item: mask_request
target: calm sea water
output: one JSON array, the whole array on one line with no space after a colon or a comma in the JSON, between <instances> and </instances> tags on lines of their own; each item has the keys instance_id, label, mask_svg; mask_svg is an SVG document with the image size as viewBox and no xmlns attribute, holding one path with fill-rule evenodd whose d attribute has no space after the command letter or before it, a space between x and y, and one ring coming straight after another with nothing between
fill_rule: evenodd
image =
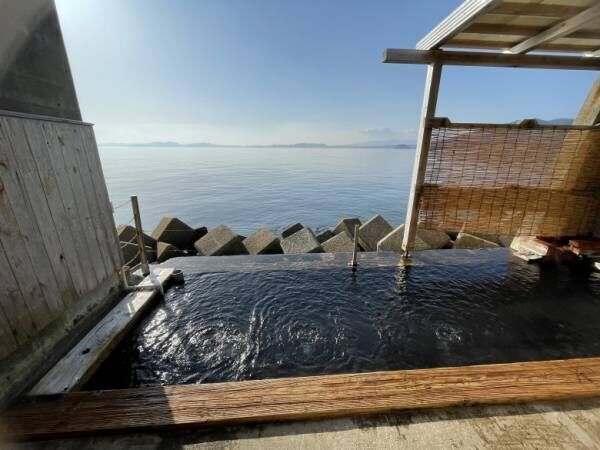
<instances>
[{"instance_id":1,"label":"calm sea water","mask_svg":"<svg viewBox=\"0 0 600 450\"><path fill-rule=\"evenodd\" d=\"M162 216L177 216L190 225L212 227L223 222L237 233L247 234L262 226L276 231L286 225L297 221L316 229L334 225L340 218L356 216L366 220L378 212L394 225L404 222L414 151L401 149L364 149L346 148L324 149L274 148L171 148L100 147L100 154L111 200L115 208L116 223L128 223L132 218L130 205L120 206L133 194L138 195L144 229L151 231Z\"/></svg>"}]
</instances>

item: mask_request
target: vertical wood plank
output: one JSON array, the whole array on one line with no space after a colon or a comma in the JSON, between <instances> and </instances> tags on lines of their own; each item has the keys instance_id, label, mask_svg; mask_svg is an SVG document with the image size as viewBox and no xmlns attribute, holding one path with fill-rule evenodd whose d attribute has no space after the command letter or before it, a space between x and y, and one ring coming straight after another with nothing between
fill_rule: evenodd
<instances>
[{"instance_id":1,"label":"vertical wood plank","mask_svg":"<svg viewBox=\"0 0 600 450\"><path fill-rule=\"evenodd\" d=\"M1 327L7 326L8 334L14 337L15 344L18 345L25 343L34 334L36 327L27 306L9 263L3 247L0 242L0 307L4 316L6 317L7 325L2 324ZM11 349L11 339L6 337L7 347ZM3 330L0 334L3 343L5 334ZM1 237L4 239L4 232Z\"/></svg>"},{"instance_id":2,"label":"vertical wood plank","mask_svg":"<svg viewBox=\"0 0 600 450\"><path fill-rule=\"evenodd\" d=\"M105 270L104 278L112 274L112 264L110 258L110 253L99 212L100 205L97 202L97 198L94 192L94 186L91 178L88 164L84 154L85 149L79 135L79 125L68 124L64 124L65 135L65 141L72 154L73 160L77 165L82 184L84 198L89 209L92 222L92 229L99 247L103 266Z\"/></svg>"},{"instance_id":3,"label":"vertical wood plank","mask_svg":"<svg viewBox=\"0 0 600 450\"><path fill-rule=\"evenodd\" d=\"M105 264L96 235L92 218L86 198L84 184L81 177L79 166L74 156L74 150L70 147L72 143L69 137L68 129L65 124L54 123L48 124L56 134L58 142L66 169L67 176L73 191L78 213L78 220L81 221L87 248L91 258L91 267L85 269L94 272L98 283L106 278L107 274Z\"/></svg>"},{"instance_id":4,"label":"vertical wood plank","mask_svg":"<svg viewBox=\"0 0 600 450\"><path fill-rule=\"evenodd\" d=\"M122 267L123 263L121 256L120 244L116 229L112 208L105 179L95 138L92 126L83 126L79 128L86 151L85 153L88 159L95 190L100 206L100 213L105 227L112 256L114 267L117 271Z\"/></svg>"},{"instance_id":5,"label":"vertical wood plank","mask_svg":"<svg viewBox=\"0 0 600 450\"><path fill-rule=\"evenodd\" d=\"M0 359L4 358L18 348L18 345L15 337L13 334L12 329L5 315L2 305L0 303Z\"/></svg>"},{"instance_id":6,"label":"vertical wood plank","mask_svg":"<svg viewBox=\"0 0 600 450\"><path fill-rule=\"evenodd\" d=\"M18 181L19 171L14 161L11 145L6 134L7 126L5 119L0 117L0 176L2 180L2 194L0 198L0 216L1 244L7 259L5 271L11 270L22 296L14 296L14 306L9 317L18 321L19 325L28 336L32 336L37 330L41 330L51 319L51 312L46 299L43 287L39 279L39 273L51 270L44 246L38 231L33 225L34 221L26 195L22 190ZM23 305L18 301L22 297ZM8 290L14 290L9 285ZM3 281L10 282L9 278Z\"/></svg>"},{"instance_id":7,"label":"vertical wood plank","mask_svg":"<svg viewBox=\"0 0 600 450\"><path fill-rule=\"evenodd\" d=\"M86 141L87 137L84 132L87 127L71 125L73 141L77 143L80 150L77 155L81 170L82 175L88 180L87 185L87 195L88 201L92 207L96 230L96 232L102 248L108 273L113 274L118 270L117 265L119 261L114 259L113 246L111 235L115 233L108 227L106 219L108 215L112 215L112 210L110 204L105 204L101 196L96 178L98 169L91 163L88 153L92 151Z\"/></svg>"},{"instance_id":8,"label":"vertical wood plank","mask_svg":"<svg viewBox=\"0 0 600 450\"><path fill-rule=\"evenodd\" d=\"M72 301L73 288L70 282L71 289L64 287L69 286L68 271L59 238L49 209L47 200L36 165L31 154L29 140L24 128L24 119L6 118L5 122L8 126L8 132L12 142L13 160L19 171L22 190L28 199L31 206L31 218L41 238L41 242L44 247L49 266L43 269L36 264L39 255L35 255L34 263L50 309L54 317L62 312L65 305Z\"/></svg>"},{"instance_id":9,"label":"vertical wood plank","mask_svg":"<svg viewBox=\"0 0 600 450\"><path fill-rule=\"evenodd\" d=\"M30 120L22 122L33 159L40 177L41 185L45 193L48 206L64 256L64 263L59 281L61 290L65 290L71 293L67 301L68 305L74 303L76 297L85 293L87 289L80 259L77 252L69 218L61 194L59 177L55 171L51 160L53 156L42 129L43 122L39 121Z\"/></svg>"},{"instance_id":10,"label":"vertical wood plank","mask_svg":"<svg viewBox=\"0 0 600 450\"><path fill-rule=\"evenodd\" d=\"M431 137L431 127L429 123L430 119L434 117L436 108L441 78L442 66L439 62L428 65L419 132L413 169L413 173L406 218L404 232L402 247L406 256L412 250L416 234L419 209L420 193L424 178Z\"/></svg>"},{"instance_id":11,"label":"vertical wood plank","mask_svg":"<svg viewBox=\"0 0 600 450\"><path fill-rule=\"evenodd\" d=\"M95 261L86 239L86 224L81 218L74 192L70 180L70 175L64 160L62 149L55 129L51 126L52 124L46 122L42 124L42 131L47 142L52 167L57 176L58 187L64 204L69 225L71 239L74 245L80 262L80 266L83 277L81 281L84 285L82 287L86 293L97 287L99 281L93 268Z\"/></svg>"}]
</instances>

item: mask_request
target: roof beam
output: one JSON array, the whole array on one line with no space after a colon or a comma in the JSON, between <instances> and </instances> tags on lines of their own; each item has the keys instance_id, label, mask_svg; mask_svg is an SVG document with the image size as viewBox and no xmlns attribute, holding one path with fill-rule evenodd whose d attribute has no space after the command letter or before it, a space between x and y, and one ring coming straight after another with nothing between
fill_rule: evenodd
<instances>
[{"instance_id":1,"label":"roof beam","mask_svg":"<svg viewBox=\"0 0 600 450\"><path fill-rule=\"evenodd\" d=\"M453 48L466 49L472 48L479 49L491 49L498 50L503 44L505 48L509 48L512 44L511 42L503 43L497 41L489 40L459 39L456 38L443 45L445 49ZM565 52L569 53L588 52L593 52L597 49L598 45L582 44L563 44L547 43L540 46L535 49L536 52Z\"/></svg>"},{"instance_id":2,"label":"roof beam","mask_svg":"<svg viewBox=\"0 0 600 450\"><path fill-rule=\"evenodd\" d=\"M574 121L574 124L592 126L600 122L600 77L598 77L589 92Z\"/></svg>"},{"instance_id":3,"label":"roof beam","mask_svg":"<svg viewBox=\"0 0 600 450\"><path fill-rule=\"evenodd\" d=\"M568 19L563 21L548 29L532 37L527 39L511 48L509 52L516 54L522 54L534 49L543 44L571 33L579 29L600 16L600 3L597 4Z\"/></svg>"},{"instance_id":4,"label":"roof beam","mask_svg":"<svg viewBox=\"0 0 600 450\"><path fill-rule=\"evenodd\" d=\"M383 56L383 63L410 64L432 64L438 62L446 65L529 68L581 70L600 70L600 58L575 56L506 54L502 53L459 51L425 50L397 49L385 49Z\"/></svg>"},{"instance_id":5,"label":"roof beam","mask_svg":"<svg viewBox=\"0 0 600 450\"><path fill-rule=\"evenodd\" d=\"M569 5L563 5L540 3L541 2L528 3L504 2L498 6L491 14L506 15L512 15L538 17L548 17L560 19L566 17L570 17L583 11L585 7Z\"/></svg>"},{"instance_id":6,"label":"roof beam","mask_svg":"<svg viewBox=\"0 0 600 450\"><path fill-rule=\"evenodd\" d=\"M420 50L430 50L438 47L470 25L476 18L499 5L504 0L466 0L456 9L429 33L417 43L416 48Z\"/></svg>"},{"instance_id":7,"label":"roof beam","mask_svg":"<svg viewBox=\"0 0 600 450\"><path fill-rule=\"evenodd\" d=\"M474 23L462 31L462 33L486 34L498 35L528 37L544 31L547 27L541 26L520 25L487 23ZM569 38L588 39L600 39L600 31L590 30L584 30L580 31L576 31L568 35ZM444 45L452 45L451 41Z\"/></svg>"}]
</instances>

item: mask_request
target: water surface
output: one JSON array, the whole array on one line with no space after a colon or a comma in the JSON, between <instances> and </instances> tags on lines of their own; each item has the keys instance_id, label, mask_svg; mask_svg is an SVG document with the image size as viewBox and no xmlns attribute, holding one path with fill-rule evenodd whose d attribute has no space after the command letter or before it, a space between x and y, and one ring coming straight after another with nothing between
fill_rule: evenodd
<instances>
[{"instance_id":1,"label":"water surface","mask_svg":"<svg viewBox=\"0 0 600 450\"><path fill-rule=\"evenodd\" d=\"M186 285L170 289L163 300L140 324L105 363L88 388L117 388L143 385L218 382L296 376L388 370L600 356L600 296L600 275L574 272L564 267L546 267L526 263L510 256L505 249L488 250L486 260L478 262L475 256L461 264L431 264L401 267L360 268L356 276L346 269L278 270L251 272L188 274ZM450 258L454 250L443 250L443 258Z\"/></svg>"},{"instance_id":2,"label":"water surface","mask_svg":"<svg viewBox=\"0 0 600 450\"><path fill-rule=\"evenodd\" d=\"M306 226L318 228L334 225L342 217L358 216L366 220L378 212L394 224L403 224L411 175L414 150L387 149L325 148L320 149L288 148L225 148L101 147L99 151L110 196L114 206L122 205L133 194L138 194L144 228L151 231L163 215L177 216L193 226L213 226L224 223L240 234L247 234L261 227L277 230L290 223L300 221ZM130 206L115 209L116 223L128 223L131 218Z\"/></svg>"}]
</instances>

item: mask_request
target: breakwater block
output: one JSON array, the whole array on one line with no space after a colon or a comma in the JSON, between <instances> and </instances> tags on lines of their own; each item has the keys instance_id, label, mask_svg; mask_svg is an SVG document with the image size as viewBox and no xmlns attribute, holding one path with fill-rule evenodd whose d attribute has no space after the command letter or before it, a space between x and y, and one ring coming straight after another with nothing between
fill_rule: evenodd
<instances>
[{"instance_id":1,"label":"breakwater block","mask_svg":"<svg viewBox=\"0 0 600 450\"><path fill-rule=\"evenodd\" d=\"M302 229L281 241L281 246L285 254L321 253L322 250L321 246L312 230L308 228L302 228Z\"/></svg>"},{"instance_id":2,"label":"breakwater block","mask_svg":"<svg viewBox=\"0 0 600 450\"><path fill-rule=\"evenodd\" d=\"M247 251L238 235L232 232L229 228L224 225L220 225L211 230L204 236L196 241L194 246L200 255L207 256L238 255L243 254L247 254Z\"/></svg>"},{"instance_id":3,"label":"breakwater block","mask_svg":"<svg viewBox=\"0 0 600 450\"><path fill-rule=\"evenodd\" d=\"M334 234L338 234L342 232L346 232L350 236L354 237L354 231L355 225L361 226L362 224L359 218L343 218L336 226L334 229Z\"/></svg>"},{"instance_id":4,"label":"breakwater block","mask_svg":"<svg viewBox=\"0 0 600 450\"><path fill-rule=\"evenodd\" d=\"M181 256L183 252L171 244L164 242L158 242L156 249L156 257L158 262L163 262L171 258Z\"/></svg>"},{"instance_id":5,"label":"breakwater block","mask_svg":"<svg viewBox=\"0 0 600 450\"><path fill-rule=\"evenodd\" d=\"M249 255L270 254L279 254L283 252L281 247L279 238L269 230L265 229L259 229L243 240L243 244Z\"/></svg>"},{"instance_id":6,"label":"breakwater block","mask_svg":"<svg viewBox=\"0 0 600 450\"><path fill-rule=\"evenodd\" d=\"M123 257L124 263L132 267L139 263L141 261L139 251L139 246L135 243L121 242L120 244ZM149 263L156 261L156 252L154 248L155 247L145 246L145 251L147 259Z\"/></svg>"},{"instance_id":7,"label":"breakwater block","mask_svg":"<svg viewBox=\"0 0 600 450\"><path fill-rule=\"evenodd\" d=\"M117 232L120 242L128 242L137 243L136 232L136 228L130 225L119 225L117 228ZM152 237L142 232L143 241L145 246L155 247L157 241Z\"/></svg>"},{"instance_id":8,"label":"breakwater block","mask_svg":"<svg viewBox=\"0 0 600 450\"><path fill-rule=\"evenodd\" d=\"M152 233L152 237L157 241L165 242L171 244L180 249L192 250L194 248L194 244L201 236L198 231L192 228L177 218L163 217Z\"/></svg>"},{"instance_id":9,"label":"breakwater block","mask_svg":"<svg viewBox=\"0 0 600 450\"><path fill-rule=\"evenodd\" d=\"M497 243L489 241L473 235L466 233L458 233L458 235L454 243L453 248L458 249L467 249L488 248L492 248L501 247Z\"/></svg>"},{"instance_id":10,"label":"breakwater block","mask_svg":"<svg viewBox=\"0 0 600 450\"><path fill-rule=\"evenodd\" d=\"M327 229L317 234L316 237L319 243L321 243L321 244L330 239L336 235L329 229Z\"/></svg>"},{"instance_id":11,"label":"breakwater block","mask_svg":"<svg viewBox=\"0 0 600 450\"><path fill-rule=\"evenodd\" d=\"M195 240L199 239L204 236L208 233L208 231L207 227L203 226L204 227L200 227L193 229L195 230L197 234L197 239Z\"/></svg>"},{"instance_id":12,"label":"breakwater block","mask_svg":"<svg viewBox=\"0 0 600 450\"><path fill-rule=\"evenodd\" d=\"M353 252L353 241L348 234L344 230L323 243L322 245L323 251L327 253L346 252Z\"/></svg>"},{"instance_id":13,"label":"breakwater block","mask_svg":"<svg viewBox=\"0 0 600 450\"><path fill-rule=\"evenodd\" d=\"M381 239L377 244L377 251L391 251L401 253L402 251L402 245L404 233L404 224L402 224L393 230ZM413 250L416 251L424 250L429 248L428 244L421 239L418 234L415 238L413 246Z\"/></svg>"},{"instance_id":14,"label":"breakwater block","mask_svg":"<svg viewBox=\"0 0 600 450\"><path fill-rule=\"evenodd\" d=\"M376 251L378 242L391 232L393 231L393 227L380 215L376 215L359 228L359 243L364 251Z\"/></svg>"},{"instance_id":15,"label":"breakwater block","mask_svg":"<svg viewBox=\"0 0 600 450\"><path fill-rule=\"evenodd\" d=\"M300 223L294 223L296 224L289 225L284 228L281 233L282 238L286 238L290 236L304 228L304 226Z\"/></svg>"},{"instance_id":16,"label":"breakwater block","mask_svg":"<svg viewBox=\"0 0 600 450\"><path fill-rule=\"evenodd\" d=\"M437 230L429 230L417 228L417 236L429 246L428 250L429 249L442 249L447 248L451 246L451 240L449 235L443 231Z\"/></svg>"},{"instance_id":17,"label":"breakwater block","mask_svg":"<svg viewBox=\"0 0 600 450\"><path fill-rule=\"evenodd\" d=\"M500 235L490 234L470 233L473 235L482 239L489 241L494 242L503 247L510 248L512 242L515 236L509 235Z\"/></svg>"},{"instance_id":18,"label":"breakwater block","mask_svg":"<svg viewBox=\"0 0 600 450\"><path fill-rule=\"evenodd\" d=\"M418 228L415 238L412 250L417 251L447 248L451 243L450 237L444 231L428 230ZM391 251L401 253L402 251L402 244L405 228L403 223L379 241L377 245L377 251Z\"/></svg>"}]
</instances>

